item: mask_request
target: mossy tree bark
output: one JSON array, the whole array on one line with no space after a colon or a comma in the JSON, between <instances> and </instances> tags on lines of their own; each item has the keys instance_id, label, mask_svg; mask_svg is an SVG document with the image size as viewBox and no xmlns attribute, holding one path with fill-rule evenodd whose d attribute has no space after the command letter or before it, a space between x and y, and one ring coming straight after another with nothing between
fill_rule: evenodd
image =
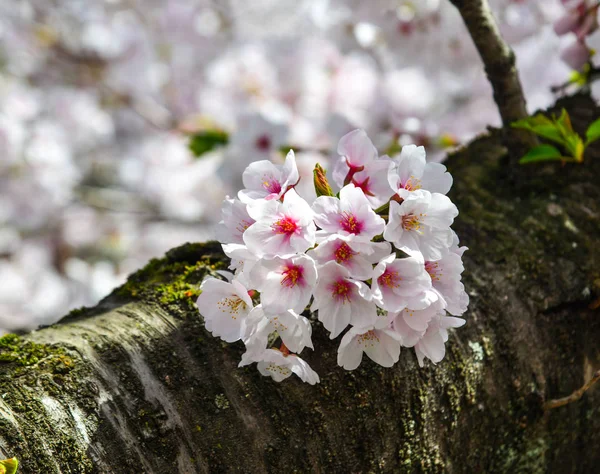
<instances>
[{"instance_id":1,"label":"mossy tree bark","mask_svg":"<svg viewBox=\"0 0 600 474\"><path fill-rule=\"evenodd\" d=\"M465 255L465 285L472 298L465 327L450 336L445 360L437 366L418 367L412 350L404 350L399 363L392 369L380 368L367 359L352 373L336 366L337 341L329 341L319 323L314 324L315 353L302 353L321 377L320 385L310 386L292 378L278 385L252 368L237 369L243 345L222 343L206 332L193 302L200 279L228 263L215 243L182 246L139 271L97 307L72 313L59 323L20 338L6 337L0 340L0 456L20 458L23 473L368 472L595 472L600 462L600 389L593 387L577 402L545 412L542 407L545 400L566 396L586 382L600 366L600 313L589 305L600 296L600 146L589 148L584 165L543 165L510 171L500 131L492 131L450 158L447 163L456 180L451 196L462 212L454 225L463 243L471 248ZM558 105L567 107L580 133L600 113L590 98L579 95Z\"/></svg>"}]
</instances>

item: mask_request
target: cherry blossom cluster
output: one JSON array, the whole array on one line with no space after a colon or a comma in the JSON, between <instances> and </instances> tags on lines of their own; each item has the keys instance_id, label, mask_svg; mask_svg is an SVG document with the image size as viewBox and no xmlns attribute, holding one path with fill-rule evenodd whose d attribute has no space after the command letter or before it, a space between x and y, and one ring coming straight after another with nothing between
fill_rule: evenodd
<instances>
[{"instance_id":1,"label":"cherry blossom cluster","mask_svg":"<svg viewBox=\"0 0 600 474\"><path fill-rule=\"evenodd\" d=\"M231 259L229 281L211 277L203 281L197 304L209 332L227 342L243 341L246 349L239 366L257 362L260 373L280 382L294 373L310 385L319 382L319 377L298 354L307 347L313 349L311 320L301 314L313 313L333 339L343 334L337 356L338 364L348 370L357 369L364 354L380 365L390 367L398 361L401 347L414 347L420 366L426 357L436 364L443 359L449 328L462 326L465 321L459 317L467 310L468 297L461 282L463 247L458 247L458 238L450 227L459 211L446 195L452 184L452 178L443 164L425 162L425 148L407 144L395 157L380 156L365 131L355 130L342 137L338 145L338 157L333 170L333 180L342 189L334 196L323 169L318 164L314 171L315 200L311 205L295 191L299 176L293 151L289 151L284 164L277 165L267 160L251 163L243 174L244 189L238 193L238 198L226 198L223 206L220 238L224 251Z\"/></svg>"}]
</instances>

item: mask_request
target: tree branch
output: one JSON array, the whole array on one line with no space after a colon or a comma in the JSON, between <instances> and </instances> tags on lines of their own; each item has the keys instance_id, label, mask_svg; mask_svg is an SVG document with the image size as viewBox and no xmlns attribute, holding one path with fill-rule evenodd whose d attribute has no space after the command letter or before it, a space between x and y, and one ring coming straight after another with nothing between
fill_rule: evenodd
<instances>
[{"instance_id":1,"label":"tree branch","mask_svg":"<svg viewBox=\"0 0 600 474\"><path fill-rule=\"evenodd\" d=\"M512 122L527 117L526 102L516 68L514 52L502 37L489 6L488 0L449 0L458 9L483 62L487 77L492 87L494 98L504 125L509 126ZM531 133L509 128L508 141L529 148L536 144L537 140Z\"/></svg>"},{"instance_id":2,"label":"tree branch","mask_svg":"<svg viewBox=\"0 0 600 474\"><path fill-rule=\"evenodd\" d=\"M559 399L555 399L547 401L543 406L544 410L560 407L565 405L576 401L580 399L586 391L594 385L600 378L600 371L599 369L590 380L581 387L573 392L571 395Z\"/></svg>"}]
</instances>

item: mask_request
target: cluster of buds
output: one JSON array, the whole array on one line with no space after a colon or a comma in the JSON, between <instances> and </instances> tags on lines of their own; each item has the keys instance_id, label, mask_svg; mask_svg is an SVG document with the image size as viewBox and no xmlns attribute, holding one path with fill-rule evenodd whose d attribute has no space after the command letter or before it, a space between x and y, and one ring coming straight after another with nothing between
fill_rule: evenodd
<instances>
[{"instance_id":1,"label":"cluster of buds","mask_svg":"<svg viewBox=\"0 0 600 474\"><path fill-rule=\"evenodd\" d=\"M441 163L426 163L424 148L408 145L395 157L380 156L364 131L356 130L342 137L338 146L339 157L332 174L340 190L335 196L322 168L318 164L313 172L317 197L311 205L297 194L294 187L300 180L294 154L291 150L281 166L263 160L250 164L243 174L244 189L238 193L238 199L227 198L224 202L220 237L224 251L231 259L230 272L225 276L229 281L209 277L203 282L197 303L209 332L227 342L242 340L246 348L239 366L257 363L259 372L279 382L294 373L304 381L314 385L320 378L298 354L307 347L313 350L312 325L318 319L333 339L343 334L337 356L338 364L348 370L358 368L364 354L380 365L390 367L398 361L401 347L414 347L420 366L426 357L436 364L444 358L448 328L462 326L465 321L458 317L466 311L468 298L461 280L463 247L458 247L458 238L450 227L459 211L446 195L452 184L452 177ZM313 314L313 322L301 314Z\"/></svg>"},{"instance_id":2,"label":"cluster of buds","mask_svg":"<svg viewBox=\"0 0 600 474\"><path fill-rule=\"evenodd\" d=\"M575 40L561 52L561 59L573 69L577 71L581 71L591 58L593 52L586 43L586 37L595 32L598 28L598 16L600 4L597 0L561 0L566 12L554 23L554 29L557 35L561 36L571 33L575 34Z\"/></svg>"}]
</instances>

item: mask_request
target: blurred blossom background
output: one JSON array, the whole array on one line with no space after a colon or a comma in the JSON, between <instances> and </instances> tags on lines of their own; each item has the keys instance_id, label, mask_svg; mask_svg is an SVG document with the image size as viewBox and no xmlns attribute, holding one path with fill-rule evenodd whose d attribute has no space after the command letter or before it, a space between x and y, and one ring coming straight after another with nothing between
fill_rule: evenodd
<instances>
[{"instance_id":1,"label":"blurred blossom background","mask_svg":"<svg viewBox=\"0 0 600 474\"><path fill-rule=\"evenodd\" d=\"M447 0L17 0L0 2L0 331L28 329L54 322L72 308L94 304L148 260L183 242L213 239L223 197L235 194L241 184L241 173L250 162L262 159L283 160L282 149L295 148L303 177L299 187L304 197L311 199L312 168L317 161L326 167L342 134L363 127L383 152L411 142L427 146L428 159L442 161L448 151L500 122L480 60L457 12ZM554 34L553 23L565 13L561 0L490 0L503 34L515 50L530 112L549 105L557 99L550 87L566 82L573 72L559 56L572 39ZM190 134L217 136L219 142L198 157L189 150ZM599 42L595 33L589 43Z\"/></svg>"}]
</instances>

